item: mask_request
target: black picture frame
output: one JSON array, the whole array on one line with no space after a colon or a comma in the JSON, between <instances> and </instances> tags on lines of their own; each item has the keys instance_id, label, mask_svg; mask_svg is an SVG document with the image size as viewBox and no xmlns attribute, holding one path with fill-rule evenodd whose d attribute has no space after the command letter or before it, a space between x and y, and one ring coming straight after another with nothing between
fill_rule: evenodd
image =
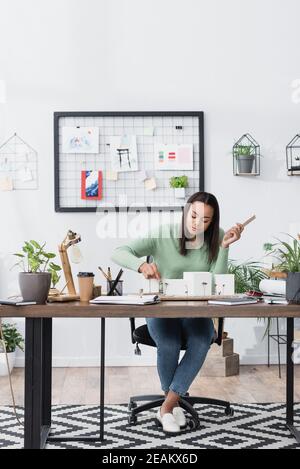
<instances>
[{"instance_id":1,"label":"black picture frame","mask_svg":"<svg viewBox=\"0 0 300 469\"><path fill-rule=\"evenodd\" d=\"M98 206L100 207L61 207L60 201L59 156L59 119L67 117L154 117L197 117L199 126L199 191L204 191L204 111L170 111L162 112L158 111L136 112L132 112L128 111L124 112L119 111L115 112L108 111L104 112L92 111L71 111L69 112L54 112L54 198L55 212L96 212L101 211L105 212L116 211L122 211L139 212L143 211L154 212L168 211L171 212L183 210L184 205L160 207L151 206L131 207L118 206L112 207Z\"/></svg>"}]
</instances>

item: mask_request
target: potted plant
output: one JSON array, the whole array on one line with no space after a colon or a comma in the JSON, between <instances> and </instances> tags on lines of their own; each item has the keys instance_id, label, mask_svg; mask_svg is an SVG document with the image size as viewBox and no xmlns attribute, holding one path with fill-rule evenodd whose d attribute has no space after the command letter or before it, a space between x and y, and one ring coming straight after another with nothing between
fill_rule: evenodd
<instances>
[{"instance_id":1,"label":"potted plant","mask_svg":"<svg viewBox=\"0 0 300 469\"><path fill-rule=\"evenodd\" d=\"M13 254L21 260L16 265L20 266L23 270L23 271L19 273L19 284L22 296L24 301L34 301L38 304L44 304L46 301L48 296L51 283L55 282L57 279L57 272L62 269L51 261L50 260L56 257L56 255L45 251L44 249L46 242L42 245L33 240L28 242L26 240L21 253Z\"/></svg>"},{"instance_id":2,"label":"potted plant","mask_svg":"<svg viewBox=\"0 0 300 469\"><path fill-rule=\"evenodd\" d=\"M237 160L238 170L239 173L252 173L253 165L255 157L255 148L251 145L245 145L239 144L234 147L234 156L235 156Z\"/></svg>"},{"instance_id":3,"label":"potted plant","mask_svg":"<svg viewBox=\"0 0 300 469\"><path fill-rule=\"evenodd\" d=\"M264 248L268 255L272 255L278 260L278 264L272 267L278 272L286 274L286 299L291 302L300 303L300 234L298 234L298 239L286 233L291 239L291 243L286 242L276 238L278 242L273 244L269 243L264 244Z\"/></svg>"},{"instance_id":4,"label":"potted plant","mask_svg":"<svg viewBox=\"0 0 300 469\"><path fill-rule=\"evenodd\" d=\"M244 293L248 291L259 291L259 287L260 281L267 277L267 274L263 270L261 266L258 262L253 261L249 261L241 264L237 264L235 260L230 260L228 267L228 274L234 274L235 278L235 293Z\"/></svg>"},{"instance_id":5,"label":"potted plant","mask_svg":"<svg viewBox=\"0 0 300 469\"><path fill-rule=\"evenodd\" d=\"M4 376L8 375L7 361L6 360L5 349L6 349L9 366L10 372L14 367L15 363L16 349L17 347L24 351L24 341L22 335L18 331L15 324L2 323L3 340L1 335L0 344L0 376ZM4 339L4 345L3 343Z\"/></svg>"},{"instance_id":6,"label":"potted plant","mask_svg":"<svg viewBox=\"0 0 300 469\"><path fill-rule=\"evenodd\" d=\"M184 175L180 176L174 176L170 178L170 187L174 188L174 193L176 198L184 198L185 196L185 188L188 187L188 177Z\"/></svg>"},{"instance_id":7,"label":"potted plant","mask_svg":"<svg viewBox=\"0 0 300 469\"><path fill-rule=\"evenodd\" d=\"M228 272L235 275L235 289L236 293L244 293L248 292L260 294L259 286L260 282L264 279L268 277L268 274L260 263L253 261L240 264L236 264L235 261L229 261ZM266 327L263 335L263 339L267 336L268 331L271 327L272 322L272 318L263 318L266 323ZM262 318L258 318L259 323L262 319Z\"/></svg>"}]
</instances>

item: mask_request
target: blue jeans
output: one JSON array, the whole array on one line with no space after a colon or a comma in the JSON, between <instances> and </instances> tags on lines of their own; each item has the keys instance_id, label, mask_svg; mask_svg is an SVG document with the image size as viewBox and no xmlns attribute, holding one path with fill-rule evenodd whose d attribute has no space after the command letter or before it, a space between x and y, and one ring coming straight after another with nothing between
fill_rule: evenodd
<instances>
[{"instance_id":1,"label":"blue jeans","mask_svg":"<svg viewBox=\"0 0 300 469\"><path fill-rule=\"evenodd\" d=\"M214 328L212 319L204 318L146 318L148 329L151 336L157 347L157 366L163 392L173 391L181 396L184 396L203 365L214 335ZM183 340L185 340L187 348L179 364L178 363L181 346Z\"/></svg>"}]
</instances>

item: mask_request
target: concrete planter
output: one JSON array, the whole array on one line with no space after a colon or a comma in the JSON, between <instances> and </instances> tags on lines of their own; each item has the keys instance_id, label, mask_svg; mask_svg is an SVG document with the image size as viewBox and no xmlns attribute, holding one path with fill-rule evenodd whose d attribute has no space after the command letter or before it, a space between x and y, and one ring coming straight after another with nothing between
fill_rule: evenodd
<instances>
[{"instance_id":1,"label":"concrete planter","mask_svg":"<svg viewBox=\"0 0 300 469\"><path fill-rule=\"evenodd\" d=\"M51 273L45 272L38 273L34 273L20 272L19 275L19 284L22 296L24 301L34 301L38 304L45 304L49 293L51 282Z\"/></svg>"},{"instance_id":2,"label":"concrete planter","mask_svg":"<svg viewBox=\"0 0 300 469\"><path fill-rule=\"evenodd\" d=\"M253 166L254 160L254 156L238 155L237 158L238 172L241 173L252 173Z\"/></svg>"},{"instance_id":3,"label":"concrete planter","mask_svg":"<svg viewBox=\"0 0 300 469\"><path fill-rule=\"evenodd\" d=\"M6 359L5 353L1 352L0 355L0 376L7 376L8 374L7 364ZM11 371L13 370L15 363L16 356L16 352L9 352L11 353L7 353L10 370Z\"/></svg>"},{"instance_id":4,"label":"concrete planter","mask_svg":"<svg viewBox=\"0 0 300 469\"><path fill-rule=\"evenodd\" d=\"M294 303L300 303L300 272L289 272L287 277L286 286L286 299L293 302Z\"/></svg>"},{"instance_id":5,"label":"concrete planter","mask_svg":"<svg viewBox=\"0 0 300 469\"><path fill-rule=\"evenodd\" d=\"M185 198L185 189L184 187L182 188L174 188L174 190L175 198Z\"/></svg>"}]
</instances>

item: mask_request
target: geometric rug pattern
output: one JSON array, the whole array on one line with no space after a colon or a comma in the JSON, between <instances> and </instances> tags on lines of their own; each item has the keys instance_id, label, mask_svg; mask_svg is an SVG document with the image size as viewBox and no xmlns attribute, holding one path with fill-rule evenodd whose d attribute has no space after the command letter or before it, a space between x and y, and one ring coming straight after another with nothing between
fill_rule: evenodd
<instances>
[{"instance_id":1,"label":"geometric rug pattern","mask_svg":"<svg viewBox=\"0 0 300 469\"><path fill-rule=\"evenodd\" d=\"M147 411L139 415L137 425L128 425L128 415L127 404L117 405L110 405L105 407L105 441L101 443L73 442L49 442L45 448L50 449L78 448L129 449L295 449L300 449L300 447L285 426L285 404L267 403L269 404L233 404L234 416L230 417L226 416L221 408L205 405L194 405L199 415L201 424L198 430L184 430L180 435L172 436L167 436L154 424L155 410ZM99 406L67 405L58 405L52 407L52 433L56 436L97 436L99 432ZM0 406L0 449L21 449L23 445L23 427L17 423L11 406ZM295 404L295 424L300 427L300 404ZM18 407L18 415L23 418L23 408Z\"/></svg>"}]
</instances>

